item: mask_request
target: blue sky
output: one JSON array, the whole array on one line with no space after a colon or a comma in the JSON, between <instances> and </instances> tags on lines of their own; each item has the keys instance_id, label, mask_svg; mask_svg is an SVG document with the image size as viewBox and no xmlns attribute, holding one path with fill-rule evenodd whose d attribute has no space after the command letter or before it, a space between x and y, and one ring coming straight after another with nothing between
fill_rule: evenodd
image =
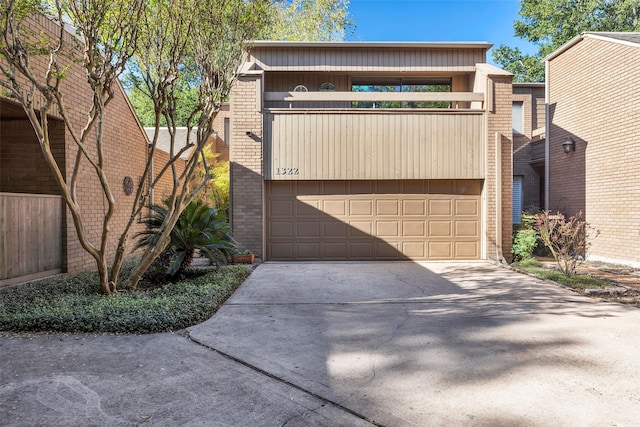
<instances>
[{"instance_id":1,"label":"blue sky","mask_svg":"<svg viewBox=\"0 0 640 427\"><path fill-rule=\"evenodd\" d=\"M355 32L352 36L348 36L346 40L367 41L485 41L497 46L504 44L520 48L525 53L536 53L535 46L514 36L513 23L518 17L519 5L518 0L402 0L398 1L378 0L350 0L350 14L354 18L356 26ZM490 53L487 59L491 61Z\"/></svg>"}]
</instances>

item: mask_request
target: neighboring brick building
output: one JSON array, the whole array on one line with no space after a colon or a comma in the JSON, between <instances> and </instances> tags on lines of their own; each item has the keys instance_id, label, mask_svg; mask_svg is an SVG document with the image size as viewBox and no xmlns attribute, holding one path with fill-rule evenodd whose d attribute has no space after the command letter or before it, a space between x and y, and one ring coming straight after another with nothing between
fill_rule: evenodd
<instances>
[{"instance_id":1,"label":"neighboring brick building","mask_svg":"<svg viewBox=\"0 0 640 427\"><path fill-rule=\"evenodd\" d=\"M589 253L591 259L640 266L640 140L640 33L600 33L592 32L579 35L546 58L547 70L549 120L548 137L548 209L570 215L583 210L588 222L601 233L593 240ZM568 153L562 151L566 142Z\"/></svg>"},{"instance_id":2,"label":"neighboring brick building","mask_svg":"<svg viewBox=\"0 0 640 427\"><path fill-rule=\"evenodd\" d=\"M0 95L0 228L0 285L17 281L19 277L33 278L63 271L71 273L96 268L95 260L80 246L72 217L63 204L58 187L44 158L33 129L22 108L11 100ZM114 252L118 238L130 216L132 203L147 160L147 139L121 86L117 83L114 87L114 98L106 109L104 136L105 169L116 203L111 225L108 246ZM99 246L103 218L108 207L96 176L88 162L84 159L81 163L77 187L78 200L82 210L84 230L89 240ZM82 64L71 62L61 86L73 127L80 130L84 125L91 101L91 93ZM60 117L50 116L52 150L68 180L75 161L77 148ZM57 24L42 16L37 16L28 21L29 30L36 34L56 34L59 30ZM47 58L35 58L30 62L37 65L37 72L44 73ZM155 167L158 171L163 164L159 158ZM134 194L126 194L125 187L130 187ZM65 33L66 41L71 42L72 35ZM36 96L36 104L41 101Z\"/></svg>"},{"instance_id":3,"label":"neighboring brick building","mask_svg":"<svg viewBox=\"0 0 640 427\"><path fill-rule=\"evenodd\" d=\"M255 42L231 94L231 218L234 235L241 244L267 260L373 260L500 259L510 253L511 240L512 160L512 75L486 64L486 51L492 46L485 43L357 43Z\"/></svg>"},{"instance_id":4,"label":"neighboring brick building","mask_svg":"<svg viewBox=\"0 0 640 427\"><path fill-rule=\"evenodd\" d=\"M513 223L519 223L521 212L525 209L531 207L544 208L544 145L545 123L545 83L513 83L513 172L514 178L513 195Z\"/></svg>"}]
</instances>

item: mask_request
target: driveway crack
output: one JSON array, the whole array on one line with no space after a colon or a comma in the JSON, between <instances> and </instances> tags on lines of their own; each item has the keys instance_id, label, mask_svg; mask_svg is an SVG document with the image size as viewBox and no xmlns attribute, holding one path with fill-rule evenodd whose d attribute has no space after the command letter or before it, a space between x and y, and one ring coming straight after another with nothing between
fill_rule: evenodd
<instances>
[{"instance_id":1,"label":"driveway crack","mask_svg":"<svg viewBox=\"0 0 640 427\"><path fill-rule=\"evenodd\" d=\"M258 367L231 355L221 351L200 341L191 336L188 330L181 330L177 334L200 346L216 353L227 359L242 365L258 373L295 389L305 394L350 414L376 427L385 427L384 425L337 402L333 401L304 388L284 379L274 375ZM308 412L306 411L301 414L292 417L285 422L283 426L290 422L294 419ZM315 412L318 408L311 410Z\"/></svg>"}]
</instances>

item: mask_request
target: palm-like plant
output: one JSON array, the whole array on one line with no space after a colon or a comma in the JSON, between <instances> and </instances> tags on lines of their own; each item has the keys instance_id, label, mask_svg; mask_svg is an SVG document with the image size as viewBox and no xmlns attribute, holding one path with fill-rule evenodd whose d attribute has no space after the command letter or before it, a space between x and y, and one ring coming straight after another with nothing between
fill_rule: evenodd
<instances>
[{"instance_id":1,"label":"palm-like plant","mask_svg":"<svg viewBox=\"0 0 640 427\"><path fill-rule=\"evenodd\" d=\"M167 267L166 274L174 276L181 272L191 264L195 251L198 250L210 259L216 265L226 264L235 250L237 245L230 232L230 228L227 222L219 218L218 210L207 205L199 200L194 200L186 207L172 231L169 245L159 259L161 263ZM160 227L169 212L168 205L169 201L165 200L162 205L151 205L151 216L142 222L146 225L146 229L137 234L138 240L135 247L139 248L156 244Z\"/></svg>"}]
</instances>

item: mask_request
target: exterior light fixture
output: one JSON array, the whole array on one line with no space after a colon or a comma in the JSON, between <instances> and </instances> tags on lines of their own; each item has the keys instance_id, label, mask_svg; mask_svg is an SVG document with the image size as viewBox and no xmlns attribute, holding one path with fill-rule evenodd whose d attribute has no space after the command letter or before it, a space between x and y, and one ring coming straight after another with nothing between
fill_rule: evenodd
<instances>
[{"instance_id":1,"label":"exterior light fixture","mask_svg":"<svg viewBox=\"0 0 640 427\"><path fill-rule=\"evenodd\" d=\"M576 142L570 137L564 141L562 145L563 151L566 155L567 154L571 152L575 152L576 148Z\"/></svg>"}]
</instances>

